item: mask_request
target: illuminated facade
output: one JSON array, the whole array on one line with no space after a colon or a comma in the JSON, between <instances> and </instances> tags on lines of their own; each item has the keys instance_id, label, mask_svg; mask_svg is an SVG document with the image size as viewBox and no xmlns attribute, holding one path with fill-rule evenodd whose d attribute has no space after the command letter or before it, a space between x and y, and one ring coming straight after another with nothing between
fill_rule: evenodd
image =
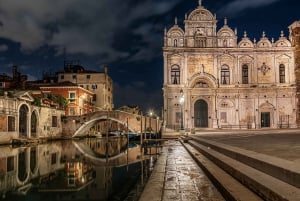
<instances>
[{"instance_id":1,"label":"illuminated facade","mask_svg":"<svg viewBox=\"0 0 300 201\"><path fill-rule=\"evenodd\" d=\"M92 92L94 95L93 101L95 105L95 110L112 110L114 106L113 105L113 82L110 76L108 75L106 66L104 72L100 72L85 70L82 66L70 64L71 65L65 65L64 70L65 71L57 72L58 79L58 83L68 81L78 85L78 86Z\"/></svg>"},{"instance_id":2,"label":"illuminated facade","mask_svg":"<svg viewBox=\"0 0 300 201\"><path fill-rule=\"evenodd\" d=\"M177 25L177 19L171 28L165 30L163 51L164 65L164 82L163 86L164 100L164 119L168 128L179 128L182 121L184 129L211 128L228 128L245 129L297 127L297 109L295 66L295 42L292 36L286 37L282 31L278 39L269 39L264 31L258 40L251 40L245 31L242 38L238 40L237 31L230 28L225 18L223 27L217 30L217 18L199 2L199 6L184 18L184 30ZM290 33L296 28L299 23L290 28Z\"/></svg>"}]
</instances>

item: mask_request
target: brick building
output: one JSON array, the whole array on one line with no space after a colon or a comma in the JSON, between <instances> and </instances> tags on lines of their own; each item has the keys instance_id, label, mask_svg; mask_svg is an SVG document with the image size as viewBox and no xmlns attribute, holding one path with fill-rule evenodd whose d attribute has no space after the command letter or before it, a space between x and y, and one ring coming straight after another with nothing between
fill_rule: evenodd
<instances>
[{"instance_id":1,"label":"brick building","mask_svg":"<svg viewBox=\"0 0 300 201\"><path fill-rule=\"evenodd\" d=\"M63 97L68 100L68 103L65 109L65 114L69 116L76 116L86 114L92 112L96 109L93 103L93 99L94 93L71 82L65 82L55 83L47 86L43 86L39 87L43 96L46 97L51 94L54 95L59 95Z\"/></svg>"},{"instance_id":2,"label":"brick building","mask_svg":"<svg viewBox=\"0 0 300 201\"><path fill-rule=\"evenodd\" d=\"M95 108L99 110L112 110L114 106L113 103L113 82L110 76L108 74L106 66L104 72L100 72L83 69L85 68L80 65L76 64L72 63L66 63L63 71L57 72L58 83L62 82L67 81L71 82L93 93L94 95L93 100L95 104Z\"/></svg>"}]
</instances>

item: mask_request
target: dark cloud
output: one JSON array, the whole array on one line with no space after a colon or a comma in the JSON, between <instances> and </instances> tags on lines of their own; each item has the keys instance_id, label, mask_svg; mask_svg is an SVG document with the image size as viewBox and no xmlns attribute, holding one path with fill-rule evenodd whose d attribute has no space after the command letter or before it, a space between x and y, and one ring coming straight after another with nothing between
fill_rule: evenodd
<instances>
[{"instance_id":1,"label":"dark cloud","mask_svg":"<svg viewBox=\"0 0 300 201\"><path fill-rule=\"evenodd\" d=\"M4 52L8 50L8 46L4 44L3 44L1 45L0 46L0 52Z\"/></svg>"},{"instance_id":2,"label":"dark cloud","mask_svg":"<svg viewBox=\"0 0 300 201\"><path fill-rule=\"evenodd\" d=\"M178 0L151 0L137 1L129 0L125 1L113 0L90 0L86 1L80 0L28 0L24 1L14 0L0 0L0 18L2 22L2 29L0 32L0 37L6 38L21 44L22 50L26 52L34 51L44 45L49 45L58 48L59 53L63 53L61 49L65 47L68 53L73 54L98 55L105 55L106 62L122 58L128 58L132 52L132 48L125 49L121 40L132 40L134 37L139 38L141 44L150 47L145 50L136 49L131 60L137 59L141 56L146 55L152 59L153 54L151 46L155 42L153 37L148 37L149 32L153 31L151 22L143 20L153 16L165 14L180 1ZM115 40L117 35L122 48L114 48ZM121 35L126 31L130 31L129 35ZM133 24L138 21L143 21L143 23Z\"/></svg>"},{"instance_id":3,"label":"dark cloud","mask_svg":"<svg viewBox=\"0 0 300 201\"><path fill-rule=\"evenodd\" d=\"M279 1L281 0L235 0L228 3L220 9L218 13L219 13L223 16L228 16L226 17L232 16L236 16L248 9L256 8L266 6L274 3Z\"/></svg>"}]
</instances>

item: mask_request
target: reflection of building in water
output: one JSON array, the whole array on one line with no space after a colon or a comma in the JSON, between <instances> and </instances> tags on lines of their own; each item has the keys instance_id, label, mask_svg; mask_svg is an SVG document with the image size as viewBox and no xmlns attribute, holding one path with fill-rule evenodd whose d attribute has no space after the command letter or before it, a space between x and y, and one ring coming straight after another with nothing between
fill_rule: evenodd
<instances>
[{"instance_id":1,"label":"reflection of building in water","mask_svg":"<svg viewBox=\"0 0 300 201\"><path fill-rule=\"evenodd\" d=\"M112 195L123 197L136 181L140 179L140 172L146 172L149 170L146 162L142 160L147 158L142 156L141 147L132 145L130 149L126 150L125 147L130 147L127 143L116 140L111 141L113 148L119 147L119 152L111 152L115 155L110 156L97 153L101 148L94 146L98 143L96 138L94 142L78 141L74 142L70 141L55 142L47 144L40 144L36 146L15 148L0 146L0 193L9 200L13 200L13 196L20 195L36 196L52 198L56 200L109 200ZM100 142L101 146L105 146L104 142ZM96 150L91 149L91 144ZM32 188L36 188L36 190L29 190Z\"/></svg>"},{"instance_id":2,"label":"reflection of building in water","mask_svg":"<svg viewBox=\"0 0 300 201\"><path fill-rule=\"evenodd\" d=\"M45 145L41 145L34 147L15 148L7 147L1 147L0 150L1 154L0 161L0 191L5 198L7 192L13 191L18 194L23 194L30 189L24 188L26 187L30 188L32 185L32 179L39 178L39 179L48 178L58 170L63 168L60 162L61 147L54 144L49 144Z\"/></svg>"}]
</instances>

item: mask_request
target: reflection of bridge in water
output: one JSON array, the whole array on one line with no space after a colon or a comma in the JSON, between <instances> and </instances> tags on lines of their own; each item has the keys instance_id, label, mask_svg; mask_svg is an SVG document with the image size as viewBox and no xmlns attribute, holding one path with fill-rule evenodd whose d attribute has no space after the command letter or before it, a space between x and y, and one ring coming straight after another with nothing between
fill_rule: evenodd
<instances>
[{"instance_id":1,"label":"reflection of bridge in water","mask_svg":"<svg viewBox=\"0 0 300 201\"><path fill-rule=\"evenodd\" d=\"M108 142L105 138L88 138L84 140L77 141L73 141L73 145L76 147L77 151L84 155L84 157L88 159L95 164L104 164L107 166L114 166L112 167L120 166L124 166L129 164L138 162L145 159L145 158L149 158L149 155L144 155L144 152L140 145L133 142L128 142L126 137L122 137L120 138L109 138ZM153 154L158 154L160 151L160 149L156 149L156 151L152 151Z\"/></svg>"},{"instance_id":2,"label":"reflection of bridge in water","mask_svg":"<svg viewBox=\"0 0 300 201\"><path fill-rule=\"evenodd\" d=\"M138 133L142 133L150 130L157 133L161 127L161 121L157 118L152 118L148 116L144 116L140 115L117 110L113 111L99 111L87 114L80 116L68 116L64 121L63 129L63 133L68 136L77 137L81 137L86 136L92 134L103 133L109 130L121 130L127 132Z\"/></svg>"}]
</instances>

